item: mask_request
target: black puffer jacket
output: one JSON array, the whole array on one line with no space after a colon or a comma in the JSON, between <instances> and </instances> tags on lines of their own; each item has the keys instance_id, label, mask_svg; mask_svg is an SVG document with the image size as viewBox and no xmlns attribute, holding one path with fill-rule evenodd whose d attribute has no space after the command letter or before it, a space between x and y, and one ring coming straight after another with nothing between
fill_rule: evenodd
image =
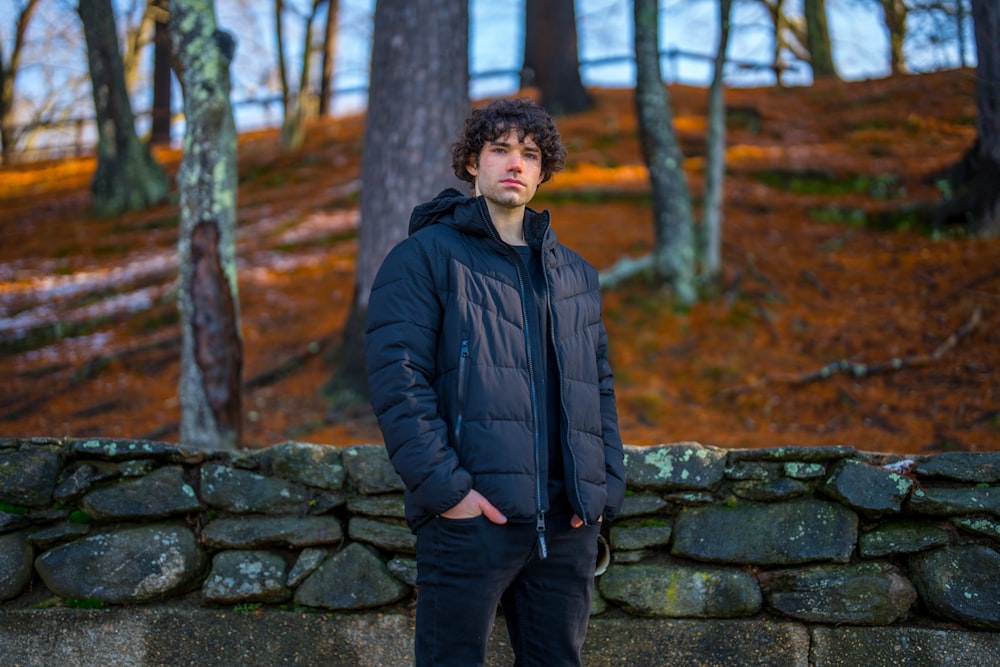
<instances>
[{"instance_id":1,"label":"black puffer jacket","mask_svg":"<svg viewBox=\"0 0 1000 667\"><path fill-rule=\"evenodd\" d=\"M501 241L482 198L468 198L452 188L412 211L409 236L388 254L373 284L368 313L366 346L369 390L391 461L406 486L406 516L411 528L454 506L474 487L512 521L534 519L545 500L545 472L536 466L543 443L534 418L536 407L531 373L544 371L530 355L525 320L525 293L531 288L515 250ZM615 518L625 492L623 455L596 270L580 256L557 242L547 214L526 210L524 237L531 247L542 249L560 381L566 491L573 509L587 524Z\"/></svg>"}]
</instances>

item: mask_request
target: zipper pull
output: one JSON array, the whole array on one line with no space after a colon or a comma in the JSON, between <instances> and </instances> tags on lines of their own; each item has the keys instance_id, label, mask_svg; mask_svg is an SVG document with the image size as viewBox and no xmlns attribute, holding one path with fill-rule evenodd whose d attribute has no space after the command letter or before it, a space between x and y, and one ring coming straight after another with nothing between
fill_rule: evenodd
<instances>
[{"instance_id":1,"label":"zipper pull","mask_svg":"<svg viewBox=\"0 0 1000 667\"><path fill-rule=\"evenodd\" d=\"M547 546L545 536L546 526L545 528L544 513L540 512L537 517L536 530L538 534L539 546L539 553L540 559L547 559Z\"/></svg>"}]
</instances>

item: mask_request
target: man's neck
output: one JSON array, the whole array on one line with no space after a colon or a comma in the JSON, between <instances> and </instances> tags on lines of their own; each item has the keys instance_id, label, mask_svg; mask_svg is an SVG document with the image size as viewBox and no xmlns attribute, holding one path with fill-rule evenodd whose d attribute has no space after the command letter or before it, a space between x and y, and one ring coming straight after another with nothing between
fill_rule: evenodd
<instances>
[{"instance_id":1,"label":"man's neck","mask_svg":"<svg viewBox=\"0 0 1000 667\"><path fill-rule=\"evenodd\" d=\"M521 206L512 208L497 205L487 199L486 203L492 221L503 241L510 245L526 245L523 232L523 226L525 207Z\"/></svg>"}]
</instances>

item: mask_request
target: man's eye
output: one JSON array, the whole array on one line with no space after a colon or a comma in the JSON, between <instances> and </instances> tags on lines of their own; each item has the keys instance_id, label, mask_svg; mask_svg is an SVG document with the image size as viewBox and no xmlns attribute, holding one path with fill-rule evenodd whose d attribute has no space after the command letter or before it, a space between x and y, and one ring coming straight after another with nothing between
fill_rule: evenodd
<instances>
[{"instance_id":1,"label":"man's eye","mask_svg":"<svg viewBox=\"0 0 1000 667\"><path fill-rule=\"evenodd\" d=\"M539 154L533 153L525 153L525 158L532 160L537 160L540 158Z\"/></svg>"}]
</instances>

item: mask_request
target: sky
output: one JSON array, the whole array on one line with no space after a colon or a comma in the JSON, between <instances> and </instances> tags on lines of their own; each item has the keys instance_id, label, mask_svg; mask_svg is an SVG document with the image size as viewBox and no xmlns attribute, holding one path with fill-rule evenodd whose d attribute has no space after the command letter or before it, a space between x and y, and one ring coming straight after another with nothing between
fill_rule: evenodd
<instances>
[{"instance_id":1,"label":"sky","mask_svg":"<svg viewBox=\"0 0 1000 667\"><path fill-rule=\"evenodd\" d=\"M517 75L478 77L477 72L518 71L523 55L523 2L498 2L494 0L470 0L470 93L474 99L517 92ZM582 78L587 86L629 87L634 85L634 66L628 61L633 53L632 2L618 0L576 0ZM662 62L666 81L708 86L712 71L706 58L714 52L717 35L717 2L713 0L661 0L661 48L686 54ZM830 30L837 68L843 79L852 80L883 77L889 73L888 37L875 0L828 0ZM374 0L340 0L340 35L335 86L339 89L363 88L367 82L368 53ZM735 2L728 55L730 59L763 64L770 60L773 36L770 21L758 3ZM907 53L916 70L953 66L959 61L953 46L931 49L921 43ZM774 77L770 70L732 66L727 69L727 85L774 85ZM362 92L341 95L335 98L334 113L347 113L363 108L366 95ZM796 68L786 73L785 85L807 85L812 81L809 66L796 62ZM785 0L787 10L801 13L801 0ZM587 66L588 61L622 57L622 62ZM233 0L216 0L220 10L220 24L227 25L222 6Z\"/></svg>"},{"instance_id":2,"label":"sky","mask_svg":"<svg viewBox=\"0 0 1000 667\"><path fill-rule=\"evenodd\" d=\"M268 107L243 102L275 95L273 4L248 0L215 0L218 24L235 35L238 47L232 69L234 113L240 130L281 123L280 107L276 103ZM86 55L78 37L74 43L71 32L80 28L71 0L51 0L43 4L32 24L31 47L24 60L33 64L18 78L18 90L35 97L32 105L57 104L90 112L89 89L67 84L86 75ZM523 1L470 0L470 91L473 98L516 93L518 80L515 74L480 77L477 73L519 69L523 51ZM632 3L625 0L576 0L582 77L586 86L627 87L634 85L632 18ZM662 61L665 80L707 86L711 72L707 58L714 52L717 31L716 0L661 0L661 48L684 54ZM887 35L875 0L827 0L835 62L841 76L848 80L883 77L889 73ZM334 88L344 92L334 97L333 113L350 113L364 108L374 0L340 0ZM764 64L770 59L773 38L770 22L759 3L735 2L728 56L734 60ZM958 65L954 44L939 45L915 39L907 54L915 72ZM303 21L294 11L307 0L286 0L286 54L291 63L300 62ZM770 69L729 66L726 73L727 86L774 85ZM800 63L784 77L786 85L808 85L812 79L808 66ZM0 18L0 40L8 60L13 20ZM0 0L0 16L12 17L21 0ZM149 108L148 88L132 96L136 110ZM141 0L112 0L118 8L142 6ZM789 12L801 12L801 0L785 0ZM591 66L588 61L621 57L621 61ZM174 102L180 104L179 91Z\"/></svg>"}]
</instances>

